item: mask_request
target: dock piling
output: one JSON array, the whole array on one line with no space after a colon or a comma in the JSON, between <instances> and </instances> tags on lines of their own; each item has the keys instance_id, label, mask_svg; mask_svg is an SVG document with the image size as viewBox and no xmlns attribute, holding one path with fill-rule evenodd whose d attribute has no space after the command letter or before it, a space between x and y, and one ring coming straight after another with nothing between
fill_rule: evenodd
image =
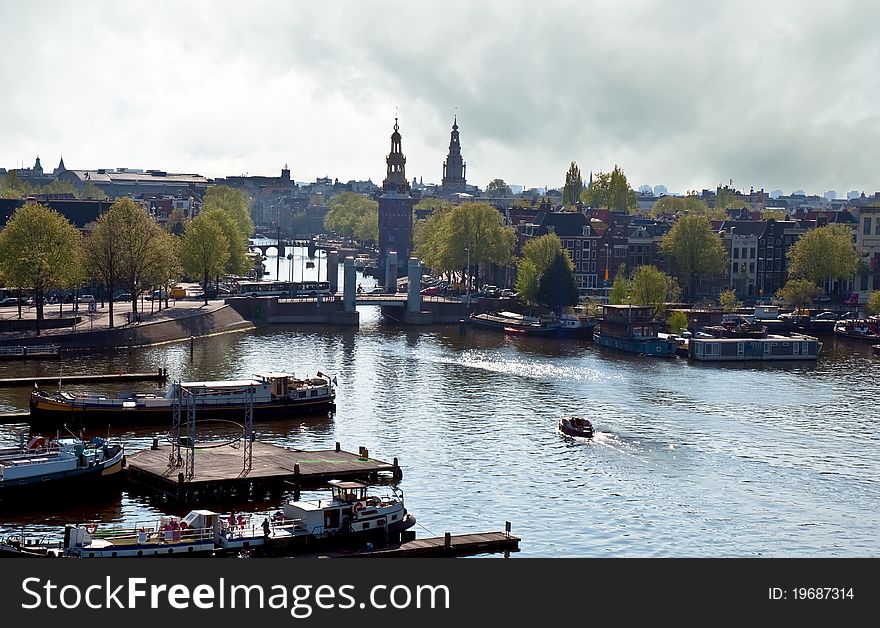
<instances>
[{"instance_id":1,"label":"dock piling","mask_svg":"<svg viewBox=\"0 0 880 628\"><path fill-rule=\"evenodd\" d=\"M444 538L444 547L447 551L451 549L451 534L450 532L446 532Z\"/></svg>"},{"instance_id":2,"label":"dock piling","mask_svg":"<svg viewBox=\"0 0 880 628\"><path fill-rule=\"evenodd\" d=\"M335 449L338 453L341 449L340 442L336 441L335 445Z\"/></svg>"}]
</instances>

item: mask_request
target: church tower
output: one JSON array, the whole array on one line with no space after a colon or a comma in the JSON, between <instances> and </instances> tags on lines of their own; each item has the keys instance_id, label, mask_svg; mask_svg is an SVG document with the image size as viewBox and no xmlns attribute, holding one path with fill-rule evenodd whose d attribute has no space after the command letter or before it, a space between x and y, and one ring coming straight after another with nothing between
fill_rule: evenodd
<instances>
[{"instance_id":1,"label":"church tower","mask_svg":"<svg viewBox=\"0 0 880 628\"><path fill-rule=\"evenodd\" d=\"M381 281L385 281L385 266L388 253L392 251L396 253L398 264L398 276L405 274L412 246L412 222L413 200L410 186L405 174L405 165L406 159L402 152L401 136L399 132L398 120L395 118L394 132L391 136L391 151L386 158L387 173L382 185L382 193L378 200L379 260L379 272Z\"/></svg>"},{"instance_id":2,"label":"church tower","mask_svg":"<svg viewBox=\"0 0 880 628\"><path fill-rule=\"evenodd\" d=\"M450 144L447 158L443 165L442 189L445 194L449 194L466 191L466 165L463 160L461 153L461 148L456 114L454 119L454 123L452 127Z\"/></svg>"}]
</instances>

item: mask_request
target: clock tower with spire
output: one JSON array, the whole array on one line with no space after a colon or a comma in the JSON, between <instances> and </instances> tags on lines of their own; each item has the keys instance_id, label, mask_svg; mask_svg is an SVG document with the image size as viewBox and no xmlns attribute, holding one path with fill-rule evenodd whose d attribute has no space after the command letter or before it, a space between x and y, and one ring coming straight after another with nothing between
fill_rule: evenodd
<instances>
[{"instance_id":1,"label":"clock tower with spire","mask_svg":"<svg viewBox=\"0 0 880 628\"><path fill-rule=\"evenodd\" d=\"M446 160L443 165L442 187L443 193L450 194L462 192L466 192L466 165L462 157L459 133L456 114L453 123L449 148L449 152Z\"/></svg>"},{"instance_id":2,"label":"clock tower with spire","mask_svg":"<svg viewBox=\"0 0 880 628\"><path fill-rule=\"evenodd\" d=\"M391 136L391 150L386 159L387 173L382 185L382 193L378 200L379 268L380 280L385 281L385 266L388 253L392 251L396 252L398 264L398 277L406 272L408 262L412 247L412 223L413 201L410 185L406 178L405 169L406 159L402 152L401 136L397 118L395 118L394 130Z\"/></svg>"}]
</instances>

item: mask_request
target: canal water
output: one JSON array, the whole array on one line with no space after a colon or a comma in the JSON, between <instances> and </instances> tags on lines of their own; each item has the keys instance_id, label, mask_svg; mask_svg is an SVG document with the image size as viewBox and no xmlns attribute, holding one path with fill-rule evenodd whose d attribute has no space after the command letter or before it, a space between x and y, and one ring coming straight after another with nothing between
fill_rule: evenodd
<instances>
[{"instance_id":1,"label":"canal water","mask_svg":"<svg viewBox=\"0 0 880 628\"><path fill-rule=\"evenodd\" d=\"M114 354L83 355L58 361L1 363L1 377L87 373L140 372L166 368L173 380L232 379L267 370L334 374L338 382L337 412L333 416L256 424L259 439L301 449L332 448L337 441L349 452L365 445L373 458L400 461L407 507L416 517L418 536L501 530L507 520L522 539L520 556L537 557L845 557L878 555L877 532L880 528L880 484L877 398L880 391L880 362L866 346L826 338L818 363L777 365L703 365L678 358L666 360L632 357L580 341L514 337L457 326L403 328L383 322L376 307L362 307L359 329L310 326L273 328L195 340L191 356L189 341ZM124 491L119 499L60 508L51 502L27 511L0 512L0 537L20 529L60 534L64 523L96 519L106 526L152 521L169 507ZM598 430L592 441L570 439L557 432L557 419L566 414L584 415ZM114 430L130 452L145 448L162 429ZM26 408L28 389L0 389L0 412ZM12 446L27 424L0 425L0 443ZM99 391L155 390L155 383L101 386ZM270 510L278 505L262 503L242 508ZM83 384L70 390L98 390Z\"/></svg>"}]
</instances>

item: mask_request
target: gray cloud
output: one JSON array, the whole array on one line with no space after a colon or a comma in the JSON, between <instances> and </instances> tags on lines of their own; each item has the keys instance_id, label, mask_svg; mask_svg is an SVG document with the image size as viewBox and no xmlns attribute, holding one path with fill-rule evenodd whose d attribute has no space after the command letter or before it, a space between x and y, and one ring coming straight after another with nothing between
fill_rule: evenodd
<instances>
[{"instance_id":1,"label":"gray cloud","mask_svg":"<svg viewBox=\"0 0 880 628\"><path fill-rule=\"evenodd\" d=\"M2 65L0 165L30 164L37 153L51 166L62 151L69 167L126 166L200 172L209 176L274 173L286 162L299 180L323 176L382 179L395 109L399 110L408 175L438 182L456 106L470 182L483 186L494 177L529 186L560 185L570 161L577 160L584 174L621 165L633 185L663 183L676 192L712 186L732 178L736 186L811 190L880 190L874 146L880 138L878 115L880 40L873 32L880 8L869 1L812 2L574 1L516 2L372 2L282 3L256 2L42 3L32 6L0 0L0 37L6 44L8 62Z\"/></svg>"}]
</instances>

